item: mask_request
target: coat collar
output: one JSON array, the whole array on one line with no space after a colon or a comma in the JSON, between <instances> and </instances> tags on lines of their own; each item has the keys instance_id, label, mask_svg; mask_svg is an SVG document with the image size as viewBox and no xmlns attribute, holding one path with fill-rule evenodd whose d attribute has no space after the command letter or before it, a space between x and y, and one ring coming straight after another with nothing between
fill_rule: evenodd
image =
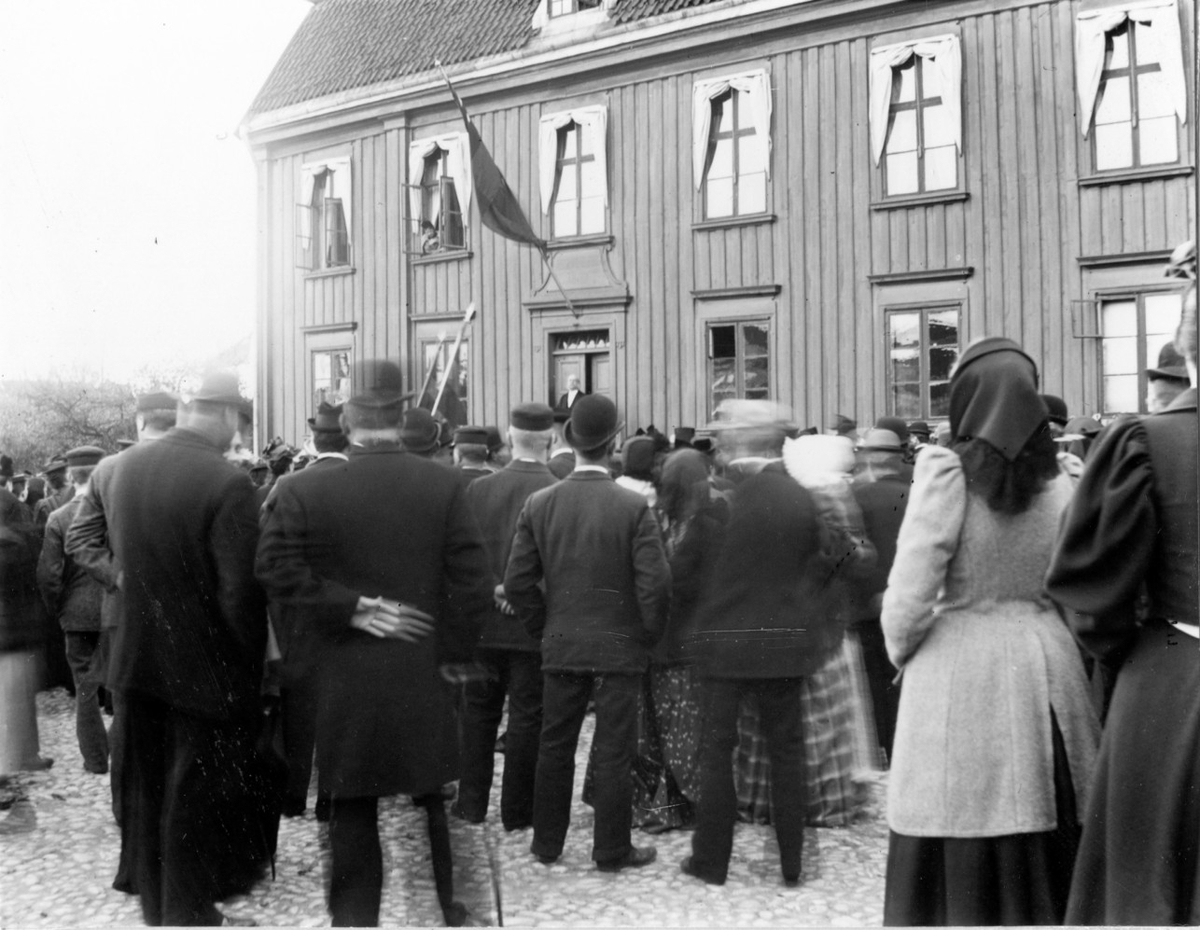
<instances>
[{"instance_id":1,"label":"coat collar","mask_svg":"<svg viewBox=\"0 0 1200 930\"><path fill-rule=\"evenodd\" d=\"M1197 389L1194 387L1189 387L1188 389L1179 394L1163 412L1192 411L1196 411L1197 407Z\"/></svg>"},{"instance_id":2,"label":"coat collar","mask_svg":"<svg viewBox=\"0 0 1200 930\"><path fill-rule=\"evenodd\" d=\"M353 444L349 446L347 451L350 457L353 458L365 455L399 453L403 450L398 442L373 442L369 447Z\"/></svg>"},{"instance_id":3,"label":"coat collar","mask_svg":"<svg viewBox=\"0 0 1200 930\"><path fill-rule=\"evenodd\" d=\"M504 471L513 471L529 473L548 473L549 470L546 464L540 462L516 460L514 459L505 467Z\"/></svg>"},{"instance_id":4,"label":"coat collar","mask_svg":"<svg viewBox=\"0 0 1200 930\"><path fill-rule=\"evenodd\" d=\"M614 480L611 475L595 471L584 471L574 470L565 480L573 481L608 481L610 482Z\"/></svg>"}]
</instances>

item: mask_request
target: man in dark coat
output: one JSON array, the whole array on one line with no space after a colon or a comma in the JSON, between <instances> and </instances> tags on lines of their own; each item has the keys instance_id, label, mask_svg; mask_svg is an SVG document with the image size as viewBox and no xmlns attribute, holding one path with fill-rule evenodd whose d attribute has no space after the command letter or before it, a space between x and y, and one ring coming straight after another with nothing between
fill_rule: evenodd
<instances>
[{"instance_id":1,"label":"man in dark coat","mask_svg":"<svg viewBox=\"0 0 1200 930\"><path fill-rule=\"evenodd\" d=\"M84 571L65 550L65 538L87 488L92 471L105 454L103 449L93 446L83 446L68 451L66 461L75 494L69 501L51 514L46 525L37 571L38 586L48 612L59 624L65 635L65 654L73 676L76 694L76 735L86 771L103 775L108 772L108 742L99 702L100 679L97 673L97 651L100 635L103 590L97 581Z\"/></svg>"},{"instance_id":2,"label":"man in dark coat","mask_svg":"<svg viewBox=\"0 0 1200 930\"><path fill-rule=\"evenodd\" d=\"M576 402L564 434L578 455L574 472L566 479L531 496L520 515L503 586L529 633L542 641L544 720L535 781L533 854L544 864L552 863L561 855L569 823L577 741L590 698L595 700L595 820L592 857L603 872L645 865L655 859L655 848L632 846L632 767L636 751L638 714L637 699L650 650L665 629L671 579L658 525L644 497L616 486L607 468L620 427L613 402L601 395L588 395Z\"/></svg>"},{"instance_id":3,"label":"man in dark coat","mask_svg":"<svg viewBox=\"0 0 1200 930\"><path fill-rule=\"evenodd\" d=\"M567 379L567 389L560 397L556 408L570 412L579 398L587 395L581 388L580 380L578 374L570 374Z\"/></svg>"},{"instance_id":4,"label":"man in dark coat","mask_svg":"<svg viewBox=\"0 0 1200 930\"><path fill-rule=\"evenodd\" d=\"M493 474L493 470L487 467L488 449L488 433L484 427L472 426L464 426L456 429L453 435L453 462L463 479L468 483L480 478Z\"/></svg>"},{"instance_id":5,"label":"man in dark coat","mask_svg":"<svg viewBox=\"0 0 1200 930\"><path fill-rule=\"evenodd\" d=\"M470 682L466 687L462 718L463 767L454 813L474 824L485 820L494 771L494 746L507 695L509 708L501 798L501 822L507 831L523 829L533 824L534 782L542 720L542 672L539 642L528 635L505 598L502 583L519 514L530 494L558 482L545 465L552 434L553 411L543 403L514 406L510 418L509 443L515 456L504 470L471 482L466 495L483 533L496 592L495 602L484 626L475 660L488 672L486 680Z\"/></svg>"},{"instance_id":6,"label":"man in dark coat","mask_svg":"<svg viewBox=\"0 0 1200 930\"><path fill-rule=\"evenodd\" d=\"M44 498L34 506L34 522L40 527L44 527L52 513L68 501L75 494L75 489L67 478L65 455L56 455L48 462L43 470L47 483Z\"/></svg>"},{"instance_id":7,"label":"man in dark coat","mask_svg":"<svg viewBox=\"0 0 1200 930\"><path fill-rule=\"evenodd\" d=\"M213 905L236 889L246 889L266 855L266 843L253 832L245 777L256 730L266 636L265 599L252 574L257 531L253 484L222 457L237 428L240 398L233 373L213 373L180 408L178 426L154 443L136 445L117 457L106 479L104 513L120 599L120 615L113 646L109 682L125 704L126 728L123 751L122 847L131 846L144 919L151 925L220 924L225 917Z\"/></svg>"},{"instance_id":8,"label":"man in dark coat","mask_svg":"<svg viewBox=\"0 0 1200 930\"><path fill-rule=\"evenodd\" d=\"M374 361L361 364L354 375L358 390L342 414L351 441L349 462L303 471L280 482L258 552L257 572L273 600L292 613L299 636L313 638L320 696L317 725L318 769L331 794L330 836L332 863L329 903L334 925L377 925L383 876L377 817L378 797L399 794L439 797L442 786L458 775L457 739L452 690L439 674L439 664L469 661L492 597L485 550L459 480L445 467L400 450L402 374L395 364ZM443 897L439 879L439 897L448 923L461 923L466 914L462 905ZM434 849L435 873L449 865L449 847Z\"/></svg>"}]
</instances>

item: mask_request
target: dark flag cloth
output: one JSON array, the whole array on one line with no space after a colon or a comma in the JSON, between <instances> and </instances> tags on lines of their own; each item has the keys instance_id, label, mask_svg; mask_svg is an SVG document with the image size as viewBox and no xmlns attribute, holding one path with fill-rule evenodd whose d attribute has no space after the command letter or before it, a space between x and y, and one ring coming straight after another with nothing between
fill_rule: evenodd
<instances>
[{"instance_id":1,"label":"dark flag cloth","mask_svg":"<svg viewBox=\"0 0 1200 930\"><path fill-rule=\"evenodd\" d=\"M464 120L469 139L474 190L483 223L502 237L544 250L545 242L536 235L516 198L473 124L462 101L447 78L446 83Z\"/></svg>"}]
</instances>

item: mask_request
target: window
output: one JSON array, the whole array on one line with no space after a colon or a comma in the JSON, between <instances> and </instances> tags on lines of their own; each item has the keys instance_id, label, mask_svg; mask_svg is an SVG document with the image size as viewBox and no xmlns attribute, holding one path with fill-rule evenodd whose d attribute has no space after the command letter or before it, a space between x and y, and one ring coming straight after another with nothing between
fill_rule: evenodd
<instances>
[{"instance_id":1,"label":"window","mask_svg":"<svg viewBox=\"0 0 1200 930\"><path fill-rule=\"evenodd\" d=\"M539 184L543 213L549 215L551 239L603 234L607 227L607 107L590 106L542 116L539 126Z\"/></svg>"},{"instance_id":2,"label":"window","mask_svg":"<svg viewBox=\"0 0 1200 930\"><path fill-rule=\"evenodd\" d=\"M767 321L756 320L731 323L710 323L707 328L707 374L710 415L721 401L734 398L769 399L771 378L770 363L770 327Z\"/></svg>"},{"instance_id":3,"label":"window","mask_svg":"<svg viewBox=\"0 0 1200 930\"><path fill-rule=\"evenodd\" d=\"M588 10L601 9L603 0L549 0L549 17L554 18Z\"/></svg>"},{"instance_id":4,"label":"window","mask_svg":"<svg viewBox=\"0 0 1200 930\"><path fill-rule=\"evenodd\" d=\"M1147 378L1145 371L1156 364L1162 347L1173 338L1181 316L1182 298L1181 293L1159 291L1107 296L1099 301L1102 390L1102 409L1105 414L1130 413L1146 413Z\"/></svg>"},{"instance_id":5,"label":"window","mask_svg":"<svg viewBox=\"0 0 1200 930\"><path fill-rule=\"evenodd\" d=\"M427 340L422 343L422 373L426 387L417 404L432 410L449 363L449 375L445 379L445 388L438 403L438 409L452 428L469 423L468 409L469 343L464 340L459 346L458 354L451 360L454 342L445 340Z\"/></svg>"},{"instance_id":6,"label":"window","mask_svg":"<svg viewBox=\"0 0 1200 930\"><path fill-rule=\"evenodd\" d=\"M424 158L421 187L421 252L428 253L449 249L460 249L465 247L463 218L454 182L448 171L449 156L445 150L439 148Z\"/></svg>"},{"instance_id":7,"label":"window","mask_svg":"<svg viewBox=\"0 0 1200 930\"><path fill-rule=\"evenodd\" d=\"M770 127L772 107L770 81L765 70L738 75L697 82L693 90L693 160L695 185L701 196L700 211L705 219L721 219L767 213L767 184L770 174Z\"/></svg>"},{"instance_id":8,"label":"window","mask_svg":"<svg viewBox=\"0 0 1200 930\"><path fill-rule=\"evenodd\" d=\"M744 94L732 89L712 102L711 126L704 186L704 217L709 219L761 213L766 212L766 169L761 157L761 147L757 145L756 130L745 111Z\"/></svg>"},{"instance_id":9,"label":"window","mask_svg":"<svg viewBox=\"0 0 1200 930\"><path fill-rule=\"evenodd\" d=\"M1178 162L1178 144L1175 115L1168 96L1164 91L1161 65L1155 58L1154 43L1138 40L1142 27L1129 21L1106 34L1104 65L1094 119L1093 148L1095 169L1101 171Z\"/></svg>"},{"instance_id":10,"label":"window","mask_svg":"<svg viewBox=\"0 0 1200 930\"><path fill-rule=\"evenodd\" d=\"M351 374L350 351L347 347L329 350L313 351L311 355L312 363L312 410L316 411L322 402L335 406L343 403L351 397Z\"/></svg>"},{"instance_id":11,"label":"window","mask_svg":"<svg viewBox=\"0 0 1200 930\"><path fill-rule=\"evenodd\" d=\"M1174 0L1145 0L1127 5L1080 12L1076 24L1076 63L1081 129L1085 138L1091 131L1093 166L1097 172L1129 170L1176 163L1180 160L1178 122L1185 122L1187 93L1183 66L1179 16Z\"/></svg>"},{"instance_id":12,"label":"window","mask_svg":"<svg viewBox=\"0 0 1200 930\"><path fill-rule=\"evenodd\" d=\"M349 159L320 165L307 165L302 168L303 184L302 193L307 193L307 200L302 200L297 207L297 247L296 264L304 269L315 270L351 265L350 223L351 176Z\"/></svg>"},{"instance_id":13,"label":"window","mask_svg":"<svg viewBox=\"0 0 1200 930\"><path fill-rule=\"evenodd\" d=\"M960 185L959 155L961 148L961 51L958 36L951 35L874 49L871 54L871 136L875 163L881 167L883 193L885 197L906 196L956 190Z\"/></svg>"},{"instance_id":14,"label":"window","mask_svg":"<svg viewBox=\"0 0 1200 930\"><path fill-rule=\"evenodd\" d=\"M910 419L943 418L949 416L949 384L952 370L959 357L961 305L947 305L889 310L886 314L888 357L887 383L889 415Z\"/></svg>"}]
</instances>

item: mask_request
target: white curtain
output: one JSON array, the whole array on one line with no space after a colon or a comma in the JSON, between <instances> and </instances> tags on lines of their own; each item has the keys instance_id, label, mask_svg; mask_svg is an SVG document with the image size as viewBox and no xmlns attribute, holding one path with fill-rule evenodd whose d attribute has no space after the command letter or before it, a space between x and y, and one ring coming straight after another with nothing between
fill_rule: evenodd
<instances>
[{"instance_id":1,"label":"white curtain","mask_svg":"<svg viewBox=\"0 0 1200 930\"><path fill-rule=\"evenodd\" d=\"M1117 6L1078 13L1076 23L1075 50L1080 126L1085 139L1089 133L1104 64L1106 35L1129 20L1138 24L1137 39L1139 46L1146 50L1147 58L1159 61L1163 84L1169 100L1181 123L1186 123L1186 85L1182 55L1182 40L1175 0L1144 0Z\"/></svg>"},{"instance_id":2,"label":"white curtain","mask_svg":"<svg viewBox=\"0 0 1200 930\"><path fill-rule=\"evenodd\" d=\"M961 44L957 35L945 35L875 49L871 51L869 83L869 110L871 145L874 163L878 165L886 143L895 67L905 64L914 55L924 59L927 67L936 68L941 86L941 98L957 150L961 155Z\"/></svg>"},{"instance_id":3,"label":"white curtain","mask_svg":"<svg viewBox=\"0 0 1200 930\"><path fill-rule=\"evenodd\" d=\"M543 215L549 213L556 175L558 131L573 121L578 125L581 139L585 134L590 141L599 175L603 180L603 191L604 205L608 206L608 183L606 146L607 130L607 109L603 106L593 106L542 116L539 126L539 183Z\"/></svg>"},{"instance_id":4,"label":"white curtain","mask_svg":"<svg viewBox=\"0 0 1200 930\"><path fill-rule=\"evenodd\" d=\"M312 235L312 205L316 185L322 177L327 167L323 164L306 164L301 166L301 181L298 204L310 209L298 210L300 236L311 241Z\"/></svg>"},{"instance_id":5,"label":"white curtain","mask_svg":"<svg viewBox=\"0 0 1200 930\"><path fill-rule=\"evenodd\" d=\"M693 89L693 159L695 188L699 189L702 184L709 143L712 113L712 101L732 89L743 95L739 105L748 112L755 131L755 140L759 147L766 174L770 178L770 131L772 102L769 76L764 69L737 75L696 82Z\"/></svg>"},{"instance_id":6,"label":"white curtain","mask_svg":"<svg viewBox=\"0 0 1200 930\"><path fill-rule=\"evenodd\" d=\"M329 161L325 166L327 172L325 192L326 197L335 197L341 202L348 241L352 239L352 187L351 162L348 157Z\"/></svg>"},{"instance_id":7,"label":"white curtain","mask_svg":"<svg viewBox=\"0 0 1200 930\"><path fill-rule=\"evenodd\" d=\"M446 173L453 181L461 212L465 221L468 214L472 192L472 178L468 135L464 132L411 142L410 147L409 163L410 203L410 219L421 219L421 186L423 179L426 159L439 149L446 153Z\"/></svg>"}]
</instances>

